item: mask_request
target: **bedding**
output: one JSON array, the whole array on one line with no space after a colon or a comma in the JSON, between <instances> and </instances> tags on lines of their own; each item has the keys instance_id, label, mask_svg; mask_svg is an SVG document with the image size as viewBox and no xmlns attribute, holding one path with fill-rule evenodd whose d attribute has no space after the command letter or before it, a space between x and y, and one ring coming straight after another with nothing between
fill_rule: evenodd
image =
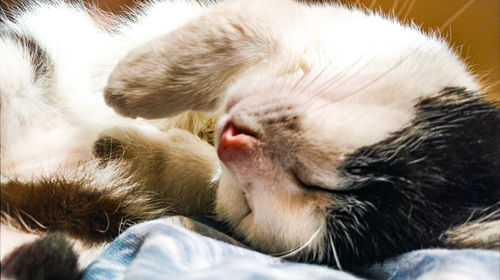
<instances>
[{"instance_id":1,"label":"bedding","mask_svg":"<svg viewBox=\"0 0 500 280\"><path fill-rule=\"evenodd\" d=\"M465 249L461 250L432 249L413 251L383 263L361 268L354 274L317 265L294 263L253 251L218 230L205 219L201 222L185 217L168 217L135 225L124 232L85 270L83 279L253 279L336 279L340 280L363 279L477 279L500 279L500 252L494 251Z\"/></svg>"}]
</instances>

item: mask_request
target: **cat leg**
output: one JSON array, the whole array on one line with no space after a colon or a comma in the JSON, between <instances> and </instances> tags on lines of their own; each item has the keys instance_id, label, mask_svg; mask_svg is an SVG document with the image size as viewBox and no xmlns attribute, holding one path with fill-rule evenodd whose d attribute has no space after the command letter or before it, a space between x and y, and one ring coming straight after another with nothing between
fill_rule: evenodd
<instances>
[{"instance_id":1,"label":"cat leg","mask_svg":"<svg viewBox=\"0 0 500 280\"><path fill-rule=\"evenodd\" d=\"M142 191L150 191L159 195L169 207L169 213L184 215L204 215L211 214L215 197L216 186L220 169L215 151L213 147L196 136L184 130L178 129L171 129L165 132L157 130L126 127L116 127L104 131L94 145L94 153L101 160L101 164L118 161L127 166L125 176L142 186Z\"/></svg>"},{"instance_id":2,"label":"cat leg","mask_svg":"<svg viewBox=\"0 0 500 280\"><path fill-rule=\"evenodd\" d=\"M179 28L155 39L133 50L119 63L110 76L104 93L107 104L114 108L120 114L131 117L157 118L171 116L186 110L214 111L224 102L224 95L229 86L244 74L267 71L271 73L287 72L301 64L301 60L307 39L295 37L304 35L300 30L293 33L293 38L289 38L290 32L281 29L296 26L295 20L301 18L301 13L305 12L304 6L291 1L239 1L223 4L214 11L191 21Z\"/></svg>"}]
</instances>

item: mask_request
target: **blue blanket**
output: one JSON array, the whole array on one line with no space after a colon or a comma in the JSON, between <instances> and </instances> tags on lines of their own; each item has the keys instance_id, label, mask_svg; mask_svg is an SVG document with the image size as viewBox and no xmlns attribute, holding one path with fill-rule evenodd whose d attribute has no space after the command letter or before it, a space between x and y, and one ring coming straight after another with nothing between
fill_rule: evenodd
<instances>
[{"instance_id":1,"label":"blue blanket","mask_svg":"<svg viewBox=\"0 0 500 280\"><path fill-rule=\"evenodd\" d=\"M123 233L86 269L83 279L250 279L363 279L356 275L323 266L288 262L259 253L233 244L230 238L223 235L213 234L208 228L193 223L187 226L185 220L173 217L143 223L132 227ZM364 269L363 276L380 279L471 279L477 280L500 279L500 253L495 251L479 250L454 250L432 249L411 252L381 264L374 265ZM202 235L215 237L210 238Z\"/></svg>"}]
</instances>

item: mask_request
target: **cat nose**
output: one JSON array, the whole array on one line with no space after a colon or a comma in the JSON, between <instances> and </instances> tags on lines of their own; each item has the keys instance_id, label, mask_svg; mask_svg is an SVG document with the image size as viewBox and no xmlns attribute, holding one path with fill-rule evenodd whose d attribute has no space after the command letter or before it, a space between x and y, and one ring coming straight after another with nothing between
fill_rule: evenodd
<instances>
[{"instance_id":1,"label":"cat nose","mask_svg":"<svg viewBox=\"0 0 500 280\"><path fill-rule=\"evenodd\" d=\"M257 141L254 137L245 133L237 128L230 122L224 129L221 136L217 149L217 153L221 161L227 164L235 161L239 161L244 160L248 156L252 154L255 148L255 145Z\"/></svg>"}]
</instances>

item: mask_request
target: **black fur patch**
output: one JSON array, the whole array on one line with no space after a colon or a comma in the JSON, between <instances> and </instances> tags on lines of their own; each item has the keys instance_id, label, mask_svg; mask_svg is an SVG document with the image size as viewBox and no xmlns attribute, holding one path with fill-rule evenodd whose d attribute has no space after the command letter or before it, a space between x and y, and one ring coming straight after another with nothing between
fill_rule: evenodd
<instances>
[{"instance_id":1,"label":"black fur patch","mask_svg":"<svg viewBox=\"0 0 500 280\"><path fill-rule=\"evenodd\" d=\"M324 242L328 257L321 262L336 267L335 252L342 267L347 268L378 262L405 252L417 249L443 246L442 235L446 230L484 215L484 209L496 210L500 205L500 109L486 102L472 93L460 88L447 88L437 97L425 99L418 103L416 117L412 124L380 143L359 149L346 160L340 170L346 179L347 190L332 192L344 204L330 206L327 221L327 229L330 235L325 237ZM311 261L311 256L300 256L298 260Z\"/></svg>"},{"instance_id":2,"label":"black fur patch","mask_svg":"<svg viewBox=\"0 0 500 280\"><path fill-rule=\"evenodd\" d=\"M4 258L1 264L1 272L3 277L7 277L18 280L57 279L79 279L81 274L78 268L78 258L66 238L61 233L53 233L37 240L32 243L23 245Z\"/></svg>"},{"instance_id":3,"label":"black fur patch","mask_svg":"<svg viewBox=\"0 0 500 280\"><path fill-rule=\"evenodd\" d=\"M93 150L94 155L100 160L102 164L104 164L111 160L115 160L121 158L125 152L122 143L110 137L104 137L100 138L94 143Z\"/></svg>"},{"instance_id":4,"label":"black fur patch","mask_svg":"<svg viewBox=\"0 0 500 280\"><path fill-rule=\"evenodd\" d=\"M21 47L29 54L32 66L34 71L33 80L35 82L41 78L51 73L52 68L53 70L53 65L50 57L46 50L42 47L36 39L31 36L27 34L23 34L12 30L8 30L0 32L0 37L9 38L16 43Z\"/></svg>"}]
</instances>

